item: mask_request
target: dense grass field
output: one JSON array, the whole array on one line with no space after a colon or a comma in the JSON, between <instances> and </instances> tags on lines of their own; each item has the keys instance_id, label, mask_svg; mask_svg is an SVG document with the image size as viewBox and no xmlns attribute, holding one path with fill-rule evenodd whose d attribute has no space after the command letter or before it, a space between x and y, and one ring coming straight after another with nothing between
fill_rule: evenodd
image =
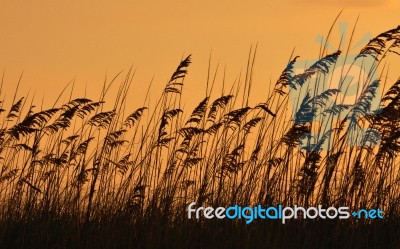
<instances>
[{"instance_id":1,"label":"dense grass field","mask_svg":"<svg viewBox=\"0 0 400 249\"><path fill-rule=\"evenodd\" d=\"M400 176L398 154L400 150L400 81L393 82L385 78L385 60L390 56L398 56L400 45L400 26L375 37L353 58L344 51L328 52L323 46L318 60L298 73L298 57L292 56L265 101L256 105L250 105L255 50L251 50L245 79L234 83L230 90L215 98L215 83L211 75L206 86L206 96L198 96L198 105L192 110L183 110L182 91L191 61L191 56L182 59L160 96L155 107L139 106L131 110L127 104L132 72L104 84L100 99L78 98L41 110L18 93L0 92L1 96L13 94L15 100L10 104L0 102L0 248L279 248L400 248L398 236L400 232ZM250 224L245 224L244 220L188 219L187 208L192 201L198 206L261 205L348 207L352 210L381 208L384 212L384 219L289 220L286 224L272 220L256 220ZM341 60L347 60L346 64L366 73L366 77L356 82L358 87L352 103L347 103L345 85L349 71L343 70L340 78L327 80ZM121 82L113 107L106 110L104 101L110 86Z\"/></svg>"}]
</instances>

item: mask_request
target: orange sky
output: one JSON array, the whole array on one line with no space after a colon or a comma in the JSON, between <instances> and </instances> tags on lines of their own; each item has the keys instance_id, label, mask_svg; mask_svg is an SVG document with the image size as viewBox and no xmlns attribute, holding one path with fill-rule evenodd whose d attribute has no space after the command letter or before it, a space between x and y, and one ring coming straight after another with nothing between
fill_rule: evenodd
<instances>
[{"instance_id":1,"label":"orange sky","mask_svg":"<svg viewBox=\"0 0 400 249\"><path fill-rule=\"evenodd\" d=\"M204 96L205 83L209 55L212 50L213 69L219 61L220 68L226 67L226 83L231 84L245 68L250 46L258 43L254 83L255 87L252 99L256 102L264 98L270 80L274 81L285 66L293 47L302 59L313 59L318 56L319 46L315 38L320 34L325 36L339 11L344 10L339 22L348 22L351 30L358 16L361 16L355 34L356 41L368 32L375 35L400 24L400 6L397 0L378 1L374 0L290 0L274 1L256 0L242 1L236 0L204 1L156 1L122 0L106 1L102 0L72 1L47 0L29 1L1 1L0 6L0 69L5 70L5 83L2 95L13 95L16 83L21 73L24 72L21 89L19 96L23 96L30 90L40 100L44 94L46 99L53 102L59 93L70 80L76 79L76 97L81 97L79 91L83 91L86 85L89 97L95 99L98 95L106 73L110 78L122 70L127 71L131 65L136 71L132 93L132 109L142 104L144 91L154 75L152 96L159 96L161 90L177 65L181 57L191 53L193 62L190 68L184 91L185 96L199 102ZM337 46L338 39L332 41L332 46ZM217 79L221 83L222 69ZM333 31L338 33L337 26Z\"/></svg>"}]
</instances>

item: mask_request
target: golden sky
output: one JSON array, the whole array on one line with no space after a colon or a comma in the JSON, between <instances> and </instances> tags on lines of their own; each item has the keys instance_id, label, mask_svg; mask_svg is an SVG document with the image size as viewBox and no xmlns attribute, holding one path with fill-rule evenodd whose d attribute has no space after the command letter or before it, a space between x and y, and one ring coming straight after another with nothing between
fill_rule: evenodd
<instances>
[{"instance_id":1,"label":"golden sky","mask_svg":"<svg viewBox=\"0 0 400 249\"><path fill-rule=\"evenodd\" d=\"M75 79L76 98L86 87L88 96L94 99L98 96L105 74L110 78L122 70L126 71L132 66L136 71L132 92L132 105L138 106L143 100L143 95L154 75L152 95L157 97L182 57L191 53L193 62L190 68L185 87L185 94L199 102L204 96L205 83L209 57L211 52L213 70L219 62L220 69L226 68L226 83L231 84L245 69L250 46L258 43L254 83L254 101L264 98L270 81L274 81L285 66L293 49L304 59L313 59L318 56L319 46L316 40L317 35L326 35L337 14L343 9L339 22L348 22L349 34L359 15L359 20L355 34L355 41L368 32L374 36L400 24L400 7L397 0L288 0L276 1L256 0L182 1L178 0L164 1L122 0L106 1L102 0L70 1L49 0L27 1L0 1L0 69L5 70L5 81L2 95L13 95L19 76L23 73L20 96L24 96L29 90L40 100L44 94L46 100L53 101L68 82ZM332 41L332 47L338 46L338 39ZM222 82L222 69L216 80ZM339 32L336 26L333 33Z\"/></svg>"}]
</instances>

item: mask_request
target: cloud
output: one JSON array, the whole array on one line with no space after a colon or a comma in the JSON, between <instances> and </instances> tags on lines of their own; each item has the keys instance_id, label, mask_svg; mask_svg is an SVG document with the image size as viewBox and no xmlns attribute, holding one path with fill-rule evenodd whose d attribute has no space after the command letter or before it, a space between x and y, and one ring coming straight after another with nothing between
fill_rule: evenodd
<instances>
[{"instance_id":1,"label":"cloud","mask_svg":"<svg viewBox=\"0 0 400 249\"><path fill-rule=\"evenodd\" d=\"M394 7L399 5L399 4L398 0L297 0L297 2L310 3L310 4L321 5L326 5L339 7L344 8L363 8L384 7Z\"/></svg>"}]
</instances>

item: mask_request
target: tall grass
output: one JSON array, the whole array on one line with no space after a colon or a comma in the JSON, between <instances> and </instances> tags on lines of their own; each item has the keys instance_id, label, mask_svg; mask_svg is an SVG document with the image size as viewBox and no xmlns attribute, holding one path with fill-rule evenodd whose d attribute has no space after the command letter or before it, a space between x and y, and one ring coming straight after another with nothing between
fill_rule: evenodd
<instances>
[{"instance_id":1,"label":"tall grass","mask_svg":"<svg viewBox=\"0 0 400 249\"><path fill-rule=\"evenodd\" d=\"M250 105L255 50L251 50L245 79L235 83L229 91L215 98L214 83L210 78L205 96L198 96L199 104L192 110L183 110L181 96L191 59L190 55L182 60L166 85L155 107L150 110L144 105L130 111L126 101L134 72L129 72L122 80L112 108L105 110L104 101L111 84L120 79L120 75L109 82L105 82L100 99L77 98L45 110L40 110L16 93L12 105L7 109L1 101L0 132L0 248L204 248L218 246L237 248L253 248L257 246L315 248L324 247L361 248L382 246L382 241L372 239L358 243L345 243L338 237L325 238L324 232L337 237L346 227L347 237L363 238L362 232L352 233L360 226L371 236L370 227L377 229L391 228L391 233L382 232L387 238L386 247L400 244L390 244L398 228L400 189L399 162L397 158L400 148L400 81L388 82L382 77L375 79L368 77L353 106L338 102L340 90L331 88L319 93L314 90L335 67L341 51L329 54L324 51L320 59L301 73L294 72L298 57L292 57L263 104ZM294 221L284 226L272 221L256 222L247 226L238 221L222 221L188 220L186 211L188 204L194 201L200 206L255 205L344 206L354 209L365 208L380 208L385 211L385 219L379 222L361 221L326 221L322 223L306 221ZM369 72L379 71L385 58L391 54L396 55L400 45L400 27L378 35L361 50L356 59L371 58L375 61ZM379 113L372 110L372 99L381 94L378 87L383 84L392 85L382 96ZM322 238L313 244L313 233ZM344 82L348 74L344 71L341 78ZM206 236L203 241L199 234Z\"/></svg>"}]
</instances>

